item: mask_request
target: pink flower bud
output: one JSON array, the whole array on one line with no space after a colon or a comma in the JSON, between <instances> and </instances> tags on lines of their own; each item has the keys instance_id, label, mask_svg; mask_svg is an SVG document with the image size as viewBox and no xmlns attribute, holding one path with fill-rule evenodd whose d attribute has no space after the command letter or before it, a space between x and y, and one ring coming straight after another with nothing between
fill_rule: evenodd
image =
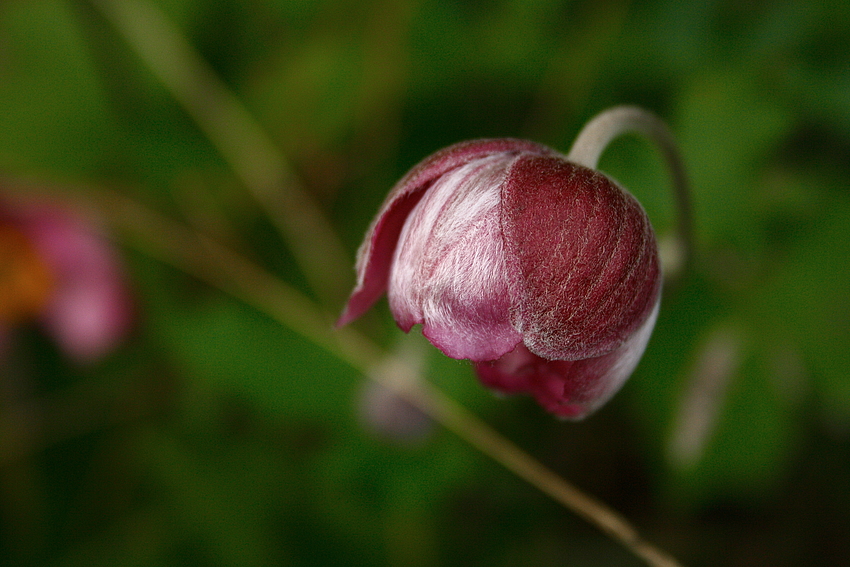
<instances>
[{"instance_id":1,"label":"pink flower bud","mask_svg":"<svg viewBox=\"0 0 850 567\"><path fill-rule=\"evenodd\" d=\"M657 315L661 283L656 241L649 220L639 203L615 182L596 171L567 161L560 153L532 142L509 139L463 142L436 153L415 167L393 188L370 227L358 254L356 287L338 323L345 324L362 315L386 290L393 315L403 331L421 323L424 335L447 356L472 360L482 382L505 393L529 392L551 413L568 418L581 418L604 404L630 375L644 351Z\"/></svg>"}]
</instances>

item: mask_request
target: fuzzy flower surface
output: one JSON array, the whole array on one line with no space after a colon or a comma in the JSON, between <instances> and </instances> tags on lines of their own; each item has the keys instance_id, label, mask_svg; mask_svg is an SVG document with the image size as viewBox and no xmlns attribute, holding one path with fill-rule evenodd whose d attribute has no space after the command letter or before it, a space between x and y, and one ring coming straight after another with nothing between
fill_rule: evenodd
<instances>
[{"instance_id":1,"label":"fuzzy flower surface","mask_svg":"<svg viewBox=\"0 0 850 567\"><path fill-rule=\"evenodd\" d=\"M109 243L86 218L62 203L18 197L0 197L0 340L2 349L7 349L11 330L20 325L36 321L68 357L80 363L93 362L111 351L128 333L133 321L134 309L119 261Z\"/></svg>"},{"instance_id":2,"label":"fuzzy flower surface","mask_svg":"<svg viewBox=\"0 0 850 567\"><path fill-rule=\"evenodd\" d=\"M458 143L434 154L415 167L392 189L367 232L356 261L357 283L338 323L343 325L359 317L386 292L395 321L406 332L419 323L425 336L448 357L471 360L482 383L502 393L530 393L548 411L563 418L580 419L602 406L625 382L642 356L656 319L660 299L661 277L656 240L650 222L640 204L615 182L597 171L567 161L562 154L536 143L512 139L493 139Z\"/></svg>"}]
</instances>

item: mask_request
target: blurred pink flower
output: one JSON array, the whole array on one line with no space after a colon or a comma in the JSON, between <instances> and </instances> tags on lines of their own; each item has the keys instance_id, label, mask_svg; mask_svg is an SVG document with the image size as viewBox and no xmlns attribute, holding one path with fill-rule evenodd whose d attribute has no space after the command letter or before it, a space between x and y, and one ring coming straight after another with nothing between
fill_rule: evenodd
<instances>
[{"instance_id":1,"label":"blurred pink flower","mask_svg":"<svg viewBox=\"0 0 850 567\"><path fill-rule=\"evenodd\" d=\"M400 443L413 444L424 441L433 429L433 421L420 410L401 398L397 394L381 384L366 380L359 401L359 415L362 423L370 430L380 436Z\"/></svg>"},{"instance_id":2,"label":"blurred pink flower","mask_svg":"<svg viewBox=\"0 0 850 567\"><path fill-rule=\"evenodd\" d=\"M36 319L69 357L83 363L99 359L111 350L127 335L132 323L134 310L118 259L110 245L97 231L93 224L69 207L56 201L32 200L18 196L0 198L0 342L16 324Z\"/></svg>"},{"instance_id":3,"label":"blurred pink flower","mask_svg":"<svg viewBox=\"0 0 850 567\"><path fill-rule=\"evenodd\" d=\"M619 389L637 365L651 334L659 306L661 281L656 239L644 210L628 192L599 172L567 161L560 153L535 143L510 139L464 142L435 153L411 170L391 191L369 229L357 256L357 284L338 323L346 324L364 313L386 290L395 320L405 332L422 323L424 335L449 357L471 359L483 384L505 393L530 392L548 412L576 420L599 408Z\"/></svg>"}]
</instances>

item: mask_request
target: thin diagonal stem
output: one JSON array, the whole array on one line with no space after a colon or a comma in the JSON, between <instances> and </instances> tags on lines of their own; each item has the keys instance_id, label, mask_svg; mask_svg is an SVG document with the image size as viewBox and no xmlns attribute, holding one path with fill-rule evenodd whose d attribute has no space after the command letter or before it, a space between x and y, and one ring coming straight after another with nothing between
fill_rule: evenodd
<instances>
[{"instance_id":1,"label":"thin diagonal stem","mask_svg":"<svg viewBox=\"0 0 850 567\"><path fill-rule=\"evenodd\" d=\"M568 160L593 169L597 168L600 157L611 141L624 134L637 133L645 136L655 143L661 151L671 174L675 204L678 216L677 235L679 254L679 273L684 273L690 266L694 250L694 242L692 222L692 210L687 178L684 165L673 134L662 120L654 114L640 107L624 105L611 108L597 115L586 124L577 137L567 156Z\"/></svg>"},{"instance_id":2,"label":"thin diagonal stem","mask_svg":"<svg viewBox=\"0 0 850 567\"><path fill-rule=\"evenodd\" d=\"M404 360L393 359L370 340L350 327L337 330L332 325L333 318L320 311L305 297L261 268L205 236L167 219L127 198L113 193L102 193L94 201L106 209L107 216L128 240L143 252L186 272L239 299L330 352L371 378L389 388L475 448L567 508L596 526L653 567L676 567L680 564L664 552L641 538L635 528L617 512L573 486L433 385L414 376L415 370Z\"/></svg>"},{"instance_id":3,"label":"thin diagonal stem","mask_svg":"<svg viewBox=\"0 0 850 567\"><path fill-rule=\"evenodd\" d=\"M263 208L289 246L315 293L327 305L340 305L346 294L349 260L333 229L315 202L300 184L279 148L209 65L161 11L148 0L90 0L192 118Z\"/></svg>"},{"instance_id":4,"label":"thin diagonal stem","mask_svg":"<svg viewBox=\"0 0 850 567\"><path fill-rule=\"evenodd\" d=\"M653 567L677 567L674 559L640 538L635 529L615 511L578 490L429 383L419 380L402 380L386 370L386 355L371 341L350 328L332 330L331 319L315 307L309 299L260 268L208 238L172 222L119 195L103 195L98 201L108 207L108 216L140 249L238 298L310 340L390 388L489 457L609 534ZM209 66L155 6L145 0L90 0L106 17L194 120L252 193L284 236L317 294L333 305L340 298L338 268L347 264L343 251L325 217L298 183L278 148ZM404 363L393 365L393 372L406 372Z\"/></svg>"}]
</instances>

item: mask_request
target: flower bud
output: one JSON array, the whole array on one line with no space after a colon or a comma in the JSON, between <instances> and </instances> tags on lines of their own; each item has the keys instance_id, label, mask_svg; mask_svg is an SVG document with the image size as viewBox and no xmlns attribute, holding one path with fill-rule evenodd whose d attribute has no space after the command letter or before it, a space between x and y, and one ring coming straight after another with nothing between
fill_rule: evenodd
<instances>
[{"instance_id":1,"label":"flower bud","mask_svg":"<svg viewBox=\"0 0 850 567\"><path fill-rule=\"evenodd\" d=\"M436 153L415 167L393 188L368 231L357 257L357 285L338 323L345 324L362 315L386 290L393 316L404 332L421 323L423 334L448 357L473 360L478 376L487 386L506 393L529 392L551 413L568 418L581 418L604 404L631 374L645 348L657 315L661 283L656 241L649 220L639 203L618 184L596 171L570 162L553 150L531 142L509 139L463 142Z\"/></svg>"}]
</instances>

